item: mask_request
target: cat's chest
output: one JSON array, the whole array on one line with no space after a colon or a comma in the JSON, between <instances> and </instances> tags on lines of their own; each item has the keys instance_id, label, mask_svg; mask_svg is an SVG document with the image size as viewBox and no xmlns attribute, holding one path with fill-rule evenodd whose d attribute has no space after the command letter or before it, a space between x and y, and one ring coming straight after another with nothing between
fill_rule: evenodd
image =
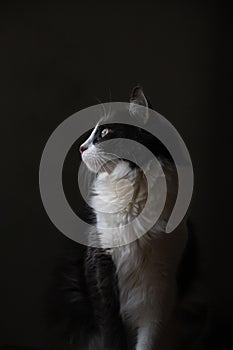
<instances>
[{"instance_id":1,"label":"cat's chest","mask_svg":"<svg viewBox=\"0 0 233 350\"><path fill-rule=\"evenodd\" d=\"M128 237L133 234L131 226L127 227L125 226L133 221L133 219L137 217L142 210L146 200L147 190L145 182L139 169L130 169L128 162L121 162L112 174L101 173L96 180L94 186L94 194L91 201L91 204L96 216L96 223L101 242L104 248L110 247L114 245L119 245L124 244L124 238L127 242L132 240ZM124 234L122 234L122 228L124 227Z\"/></svg>"},{"instance_id":2,"label":"cat's chest","mask_svg":"<svg viewBox=\"0 0 233 350\"><path fill-rule=\"evenodd\" d=\"M116 268L118 283L120 303L120 311L123 317L137 319L140 315L139 309L145 311L145 307L153 308L155 302L154 298L157 287L163 278L168 275L167 267L163 260L160 260L157 250L152 248L153 244L143 243L133 242L132 244L122 247L116 248L111 250L111 256Z\"/></svg>"},{"instance_id":3,"label":"cat's chest","mask_svg":"<svg viewBox=\"0 0 233 350\"><path fill-rule=\"evenodd\" d=\"M153 233L148 232L145 236L134 242L128 245L111 249L110 253L116 269L119 290L120 306L120 311L124 319L129 317L135 321L140 317L140 311L144 312L156 309L158 312L160 309L160 301L163 296L164 290L168 288L172 288L171 293L176 293L176 287L175 272L179 263L186 241L186 231L181 231L174 233L174 236L167 236L167 234L161 234L160 237L155 237Z\"/></svg>"}]
</instances>

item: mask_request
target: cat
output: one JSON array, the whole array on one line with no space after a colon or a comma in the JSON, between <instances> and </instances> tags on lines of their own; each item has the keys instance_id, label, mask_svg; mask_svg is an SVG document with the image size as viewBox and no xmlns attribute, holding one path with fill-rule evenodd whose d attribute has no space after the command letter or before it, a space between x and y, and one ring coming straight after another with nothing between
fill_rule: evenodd
<instances>
[{"instance_id":1,"label":"cat","mask_svg":"<svg viewBox=\"0 0 233 350\"><path fill-rule=\"evenodd\" d=\"M147 111L153 107L140 86L136 86L131 93L128 113L131 118L141 118L142 128L126 124L114 123L114 118L111 114L105 115L90 133L88 137L80 146L81 158L88 170L96 174L92 185L91 208L95 223L93 232L90 232L90 244L80 259L76 258L69 263L68 284L66 290L67 310L70 306L70 320L67 327L70 338L70 349L91 350L122 350L126 349L145 350L163 349L163 343L166 344L166 334L178 304L184 297L194 274L193 269L188 269L187 261L190 260L190 250L190 237L189 222L187 215L171 234L165 233L165 227L175 203L178 187L178 178L175 164L169 152L162 143L143 128L150 117ZM153 164L150 159L144 159L144 166L151 170L155 182L156 194L152 201L159 202L162 176L166 179L167 190L165 206L154 229L143 233L139 222L136 226L128 225L122 232L122 226L129 224L142 213L148 196L147 181L140 167L132 161L116 156L122 138L134 140L146 146L158 160L160 164ZM112 140L114 144L114 155L109 156L104 147L106 140ZM152 217L156 214L151 210L148 215ZM93 243L98 242L100 248L95 248ZM143 114L138 106L144 106ZM118 185L117 196L115 190ZM192 260L191 267L195 266Z\"/></svg>"}]
</instances>

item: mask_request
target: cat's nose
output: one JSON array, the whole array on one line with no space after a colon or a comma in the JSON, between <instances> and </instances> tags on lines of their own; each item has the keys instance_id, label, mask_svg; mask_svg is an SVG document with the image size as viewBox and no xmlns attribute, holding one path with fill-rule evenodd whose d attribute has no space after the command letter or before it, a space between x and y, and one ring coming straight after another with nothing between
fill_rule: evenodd
<instances>
[{"instance_id":1,"label":"cat's nose","mask_svg":"<svg viewBox=\"0 0 233 350\"><path fill-rule=\"evenodd\" d=\"M85 146L80 146L79 150L81 154L88 148Z\"/></svg>"}]
</instances>

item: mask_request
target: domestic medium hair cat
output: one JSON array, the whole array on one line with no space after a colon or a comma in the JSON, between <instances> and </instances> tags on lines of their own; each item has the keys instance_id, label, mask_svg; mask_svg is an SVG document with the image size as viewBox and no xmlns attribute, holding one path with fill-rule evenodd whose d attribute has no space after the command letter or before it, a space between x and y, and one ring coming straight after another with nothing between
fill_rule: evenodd
<instances>
[{"instance_id":1,"label":"domestic medium hair cat","mask_svg":"<svg viewBox=\"0 0 233 350\"><path fill-rule=\"evenodd\" d=\"M143 128L148 119L147 109L152 107L139 85L132 90L128 112L131 118L141 118L142 128L127 124L114 123L114 118L111 114L105 115L89 134L87 138L80 146L81 157L88 170L96 174L91 188L91 208L95 223L95 229L90 234L90 246L85 250L83 258L71 260L66 279L65 296L67 311L67 333L70 337L68 349L93 350L130 350L191 349L200 333L204 312L201 304L190 302L190 286L195 276L195 243L186 217L171 234L165 233L165 227L175 203L178 186L178 179L175 164L170 154L162 143ZM149 159L144 159L144 165L151 167L155 182L156 194L154 198L155 205L149 214L152 218L155 214L156 202L160 200L161 182L162 177L166 179L167 190L165 206L154 229L141 234L140 222L135 226L126 226L122 234L122 227L132 222L143 211L148 195L147 182L141 168L135 163L117 156L117 150L123 138L137 141L147 147L159 161L159 166L151 163ZM115 153L111 155L105 151L104 145L106 140L114 140ZM185 328L190 320L197 320L192 338ZM94 248L91 242L99 241L99 248ZM144 114L138 109L138 105L145 106ZM120 185L117 194L115 188ZM105 228L114 228L108 232ZM181 340L185 334L187 340ZM137 239L130 239L135 235ZM160 169L164 170L162 175Z\"/></svg>"}]
</instances>

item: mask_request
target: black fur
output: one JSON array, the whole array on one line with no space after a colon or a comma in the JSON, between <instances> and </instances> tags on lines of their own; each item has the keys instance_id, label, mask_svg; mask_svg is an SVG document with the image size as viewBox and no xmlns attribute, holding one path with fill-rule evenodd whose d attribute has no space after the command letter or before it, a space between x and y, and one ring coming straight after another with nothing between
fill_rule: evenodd
<instances>
[{"instance_id":1,"label":"black fur","mask_svg":"<svg viewBox=\"0 0 233 350\"><path fill-rule=\"evenodd\" d=\"M62 349L67 350L95 350L99 349L104 350L122 350L127 349L126 338L124 329L119 310L119 303L117 283L117 278L114 265L110 255L102 249L88 247L81 256L76 255L75 251L66 260L63 264L63 272L60 276L59 283L56 284L56 301L54 317L58 325L61 320L63 325L62 344Z\"/></svg>"},{"instance_id":2,"label":"black fur","mask_svg":"<svg viewBox=\"0 0 233 350\"><path fill-rule=\"evenodd\" d=\"M177 274L177 284L178 286L179 298L182 299L188 291L191 286L192 282L197 279L200 273L199 261L198 250L198 244L196 236L194 231L194 227L193 223L189 220L187 220L188 232L188 237L185 249L178 269Z\"/></svg>"}]
</instances>

